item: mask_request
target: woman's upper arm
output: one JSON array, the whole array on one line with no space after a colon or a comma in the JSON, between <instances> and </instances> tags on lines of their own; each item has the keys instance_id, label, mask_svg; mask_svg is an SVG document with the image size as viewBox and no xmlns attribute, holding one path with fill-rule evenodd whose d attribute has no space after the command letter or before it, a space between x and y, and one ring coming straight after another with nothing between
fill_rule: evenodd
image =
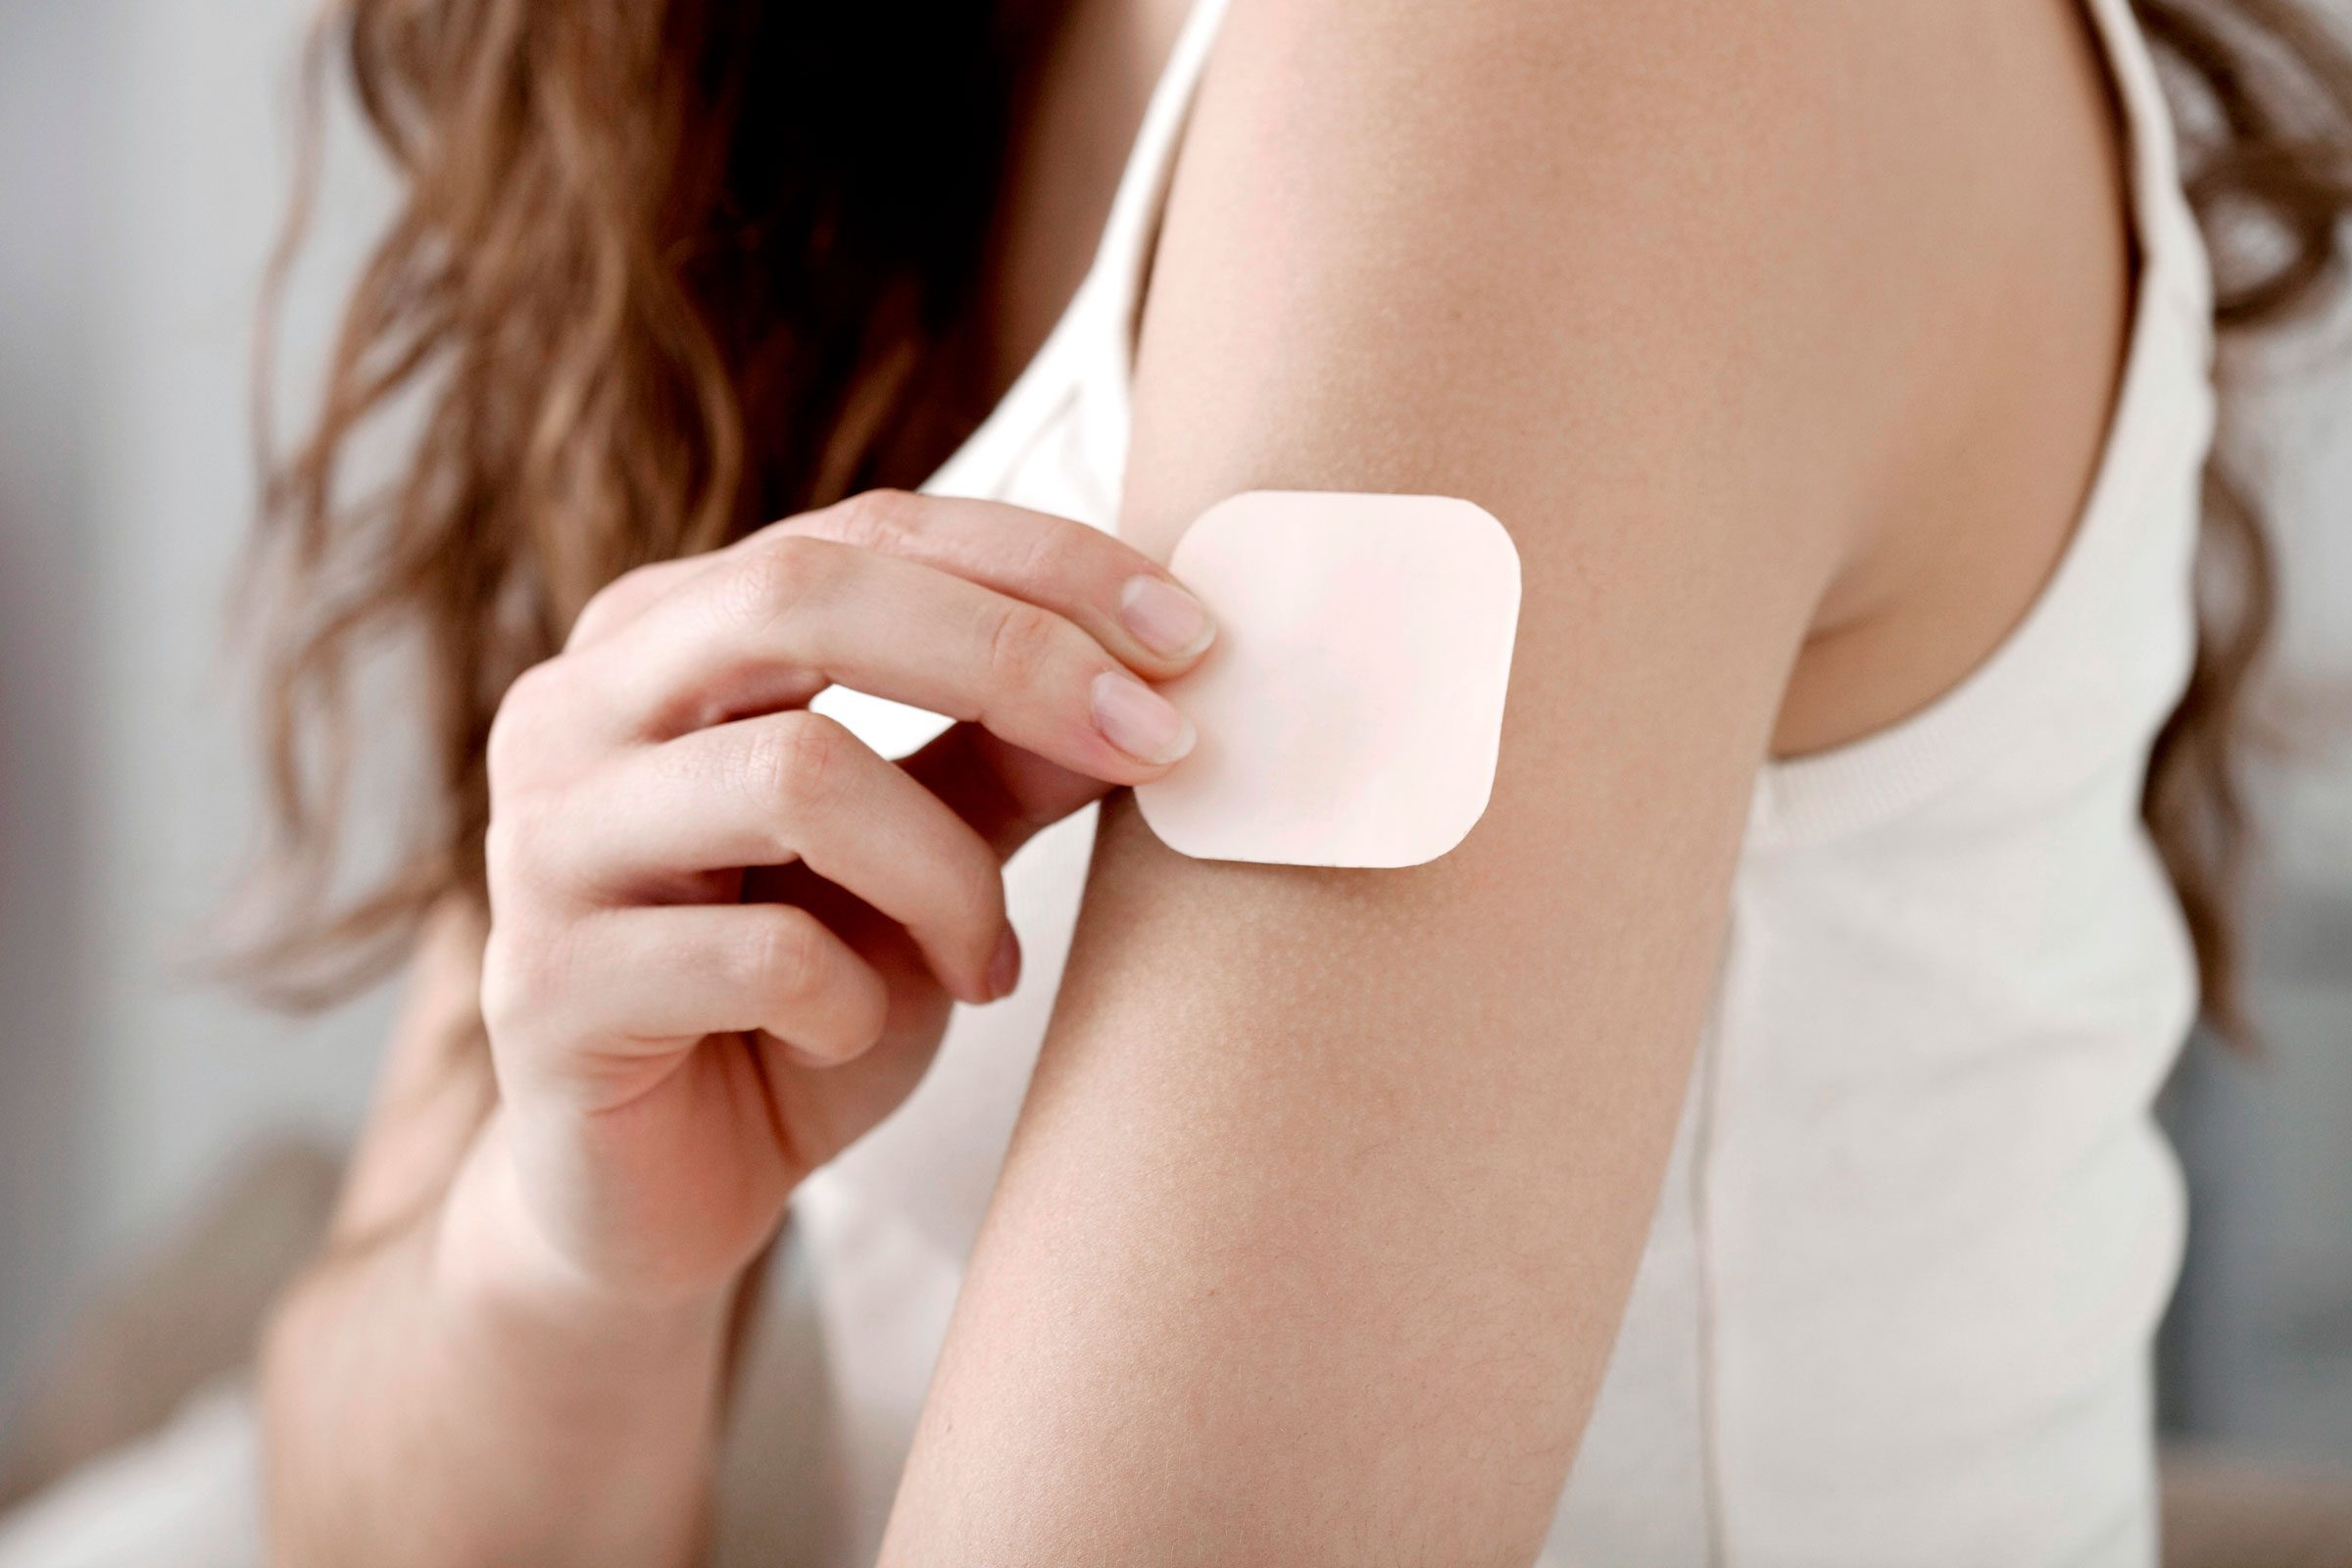
<instances>
[{"instance_id":1,"label":"woman's upper arm","mask_svg":"<svg viewBox=\"0 0 2352 1568\"><path fill-rule=\"evenodd\" d=\"M1807 92L1838 20L1782 7L1557 6L1545 0L1235 0L1192 122L1151 281L1124 528L1156 554L1208 503L1251 487L1465 495L1504 521L1523 555L1524 602L1497 779L1487 815L1452 855L1406 871L1342 871L1190 861L1161 847L1122 800L1107 808L1083 917L1050 1038L952 1328L884 1556L887 1562L1526 1560L1552 1513L1630 1286L1711 987L1748 797L1791 662L1889 466L1903 371L1874 353L1842 125Z\"/></svg>"}]
</instances>

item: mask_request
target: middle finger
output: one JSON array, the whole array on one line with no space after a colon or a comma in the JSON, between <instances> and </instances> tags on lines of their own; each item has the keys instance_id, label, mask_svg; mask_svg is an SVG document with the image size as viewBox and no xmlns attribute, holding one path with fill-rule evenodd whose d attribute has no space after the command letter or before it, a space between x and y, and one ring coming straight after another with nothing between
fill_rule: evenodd
<instances>
[{"instance_id":1,"label":"middle finger","mask_svg":"<svg viewBox=\"0 0 2352 1568\"><path fill-rule=\"evenodd\" d=\"M825 685L838 684L981 725L1016 746L1107 783L1132 784L1156 776L1192 748L1191 724L1077 624L1052 612L914 562L819 539L787 535L697 573L621 628L576 655L618 738L662 740L752 711L802 703Z\"/></svg>"}]
</instances>

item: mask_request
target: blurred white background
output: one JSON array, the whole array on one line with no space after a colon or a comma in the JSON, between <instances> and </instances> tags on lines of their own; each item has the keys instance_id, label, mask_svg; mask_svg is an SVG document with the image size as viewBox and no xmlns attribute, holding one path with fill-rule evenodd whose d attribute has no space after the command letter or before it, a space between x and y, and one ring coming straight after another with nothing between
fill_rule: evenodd
<instances>
[{"instance_id":1,"label":"blurred white background","mask_svg":"<svg viewBox=\"0 0 2352 1568\"><path fill-rule=\"evenodd\" d=\"M111 1257L163 1223L257 1131L289 1123L347 1128L360 1109L387 1009L380 999L320 1021L291 1022L259 1012L189 973L205 918L254 839L253 778L241 696L221 649L227 591L254 499L247 379L261 265L283 212L290 178L298 49L310 0L0 0L0 1381ZM345 133L292 319L291 360L316 364L336 299L388 195L380 173Z\"/></svg>"},{"instance_id":2,"label":"blurred white background","mask_svg":"<svg viewBox=\"0 0 2352 1568\"><path fill-rule=\"evenodd\" d=\"M318 1021L275 1019L189 977L183 960L255 831L249 737L233 673L220 656L226 590L253 500L246 371L261 265L288 187L296 48L308 0L0 0L0 1432L11 1387L111 1262L163 1228L258 1135L292 1126L341 1134L358 1116L388 1008L381 996ZM2352 359L2300 374L2266 420L2278 464L2291 602L2285 665L2312 710L2334 709L2337 737L2311 737L2312 760L2277 779L2261 1004L2274 1036L2264 1064L2199 1060L2178 1106L2199 1206L2184 1304L2168 1347L2172 1415L2185 1429L2289 1454L2352 1460ZM292 367L315 366L336 298L388 190L344 125L293 315Z\"/></svg>"}]
</instances>

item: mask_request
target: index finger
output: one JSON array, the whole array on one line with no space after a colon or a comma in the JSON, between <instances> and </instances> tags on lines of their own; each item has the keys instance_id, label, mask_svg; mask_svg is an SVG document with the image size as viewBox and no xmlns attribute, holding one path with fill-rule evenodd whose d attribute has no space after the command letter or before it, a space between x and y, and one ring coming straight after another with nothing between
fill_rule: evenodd
<instances>
[{"instance_id":1,"label":"index finger","mask_svg":"<svg viewBox=\"0 0 2352 1568\"><path fill-rule=\"evenodd\" d=\"M1158 563L1109 533L1077 521L1000 502L876 489L772 525L752 538L784 533L826 539L908 559L1054 612L1077 624L1128 666L1151 679L1166 679L1197 662L1214 639L1215 625L1200 602Z\"/></svg>"}]
</instances>

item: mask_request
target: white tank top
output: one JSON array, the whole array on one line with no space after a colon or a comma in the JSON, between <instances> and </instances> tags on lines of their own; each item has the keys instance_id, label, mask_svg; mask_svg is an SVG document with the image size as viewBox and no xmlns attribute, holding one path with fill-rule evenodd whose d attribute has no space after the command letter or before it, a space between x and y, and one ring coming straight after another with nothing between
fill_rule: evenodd
<instances>
[{"instance_id":1,"label":"white tank top","mask_svg":"<svg viewBox=\"0 0 2352 1568\"><path fill-rule=\"evenodd\" d=\"M2209 279L2153 63L2126 0L2088 0L2126 114L2140 271L2121 393L2095 487L2059 567L2025 619L1984 665L1925 710L1855 745L1765 768L1755 787L1717 997L1637 1285L1544 1561L1623 1567L2059 1564L2144 1568L2155 1560L2149 1349L2182 1242L2182 1187L2149 1107L2194 1011L2193 965L2179 911L2136 811L2149 742L2181 691L2192 653L2191 559L2212 413ZM1007 873L1029 967L1013 1000L956 1017L934 1071L906 1107L798 1197L796 1262L774 1318L816 1323L824 1348L763 1420L756 1392L725 1488L722 1552L749 1560L869 1563L1060 975L1092 842L1091 811L1035 841ZM1184 115L1224 6L1200 0L1149 107L1091 272L1034 362L927 489L1001 499L1112 527L1128 451L1132 335L1142 275ZM852 699L834 710L892 752L929 733L920 715ZM815 1536L807 1493L776 1473L814 1460L829 1520ZM830 1407L814 1451L803 1446L814 1405Z\"/></svg>"}]
</instances>

